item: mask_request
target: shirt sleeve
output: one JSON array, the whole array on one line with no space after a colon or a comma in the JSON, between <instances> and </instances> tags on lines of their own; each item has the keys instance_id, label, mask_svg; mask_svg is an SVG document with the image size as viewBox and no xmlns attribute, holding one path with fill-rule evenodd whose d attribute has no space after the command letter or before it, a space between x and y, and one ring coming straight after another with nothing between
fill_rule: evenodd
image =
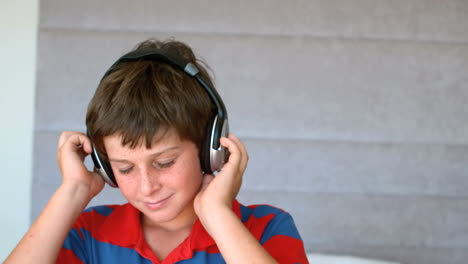
<instances>
[{"instance_id":1,"label":"shirt sleeve","mask_svg":"<svg viewBox=\"0 0 468 264\"><path fill-rule=\"evenodd\" d=\"M301 237L297 229L293 219L289 213L283 211L276 215L267 225L262 235L260 242L267 251L281 264L291 264L296 263L305 264L309 263L307 259L303 242Z\"/></svg>"}]
</instances>

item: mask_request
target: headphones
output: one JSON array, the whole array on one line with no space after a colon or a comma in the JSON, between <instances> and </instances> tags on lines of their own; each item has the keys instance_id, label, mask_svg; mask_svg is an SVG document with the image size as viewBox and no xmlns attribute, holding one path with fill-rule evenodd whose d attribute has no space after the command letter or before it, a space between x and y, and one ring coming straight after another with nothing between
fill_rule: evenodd
<instances>
[{"instance_id":1,"label":"headphones","mask_svg":"<svg viewBox=\"0 0 468 264\"><path fill-rule=\"evenodd\" d=\"M181 58L172 55L164 50L158 49L143 49L129 52L118 59L107 71L101 79L101 81L112 72L115 70L117 65L124 62L129 62L143 60L150 60L163 62L181 70L189 76L195 79L206 91L215 105L218 113L211 119L208 122L205 139L201 146L200 155L200 165L204 173L212 174L220 170L227 159L228 151L220 143L220 138L227 136L229 128L226 108L221 98L217 92L201 75L197 67L192 63ZM91 155L95 168L107 183L114 188L118 187L116 180L109 163L101 157L93 144ZM88 138L90 136L89 130L87 131Z\"/></svg>"}]
</instances>

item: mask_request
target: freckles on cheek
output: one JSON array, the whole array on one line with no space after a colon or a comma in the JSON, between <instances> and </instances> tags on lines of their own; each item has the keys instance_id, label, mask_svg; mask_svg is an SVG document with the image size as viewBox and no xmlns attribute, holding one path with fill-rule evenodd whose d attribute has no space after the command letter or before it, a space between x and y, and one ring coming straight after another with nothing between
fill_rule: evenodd
<instances>
[{"instance_id":1,"label":"freckles on cheek","mask_svg":"<svg viewBox=\"0 0 468 264\"><path fill-rule=\"evenodd\" d=\"M136 184L134 180L130 178L116 178L116 180L118 184L119 188L121 191L122 192L127 192L133 188Z\"/></svg>"},{"instance_id":2,"label":"freckles on cheek","mask_svg":"<svg viewBox=\"0 0 468 264\"><path fill-rule=\"evenodd\" d=\"M175 175L171 175L172 179L176 179L180 183L185 183L185 184L189 183L192 185L196 185L201 184L202 180L202 173L200 167L198 163L196 164L193 162L183 162L185 163L181 163L179 168L175 171L174 172Z\"/></svg>"}]
</instances>

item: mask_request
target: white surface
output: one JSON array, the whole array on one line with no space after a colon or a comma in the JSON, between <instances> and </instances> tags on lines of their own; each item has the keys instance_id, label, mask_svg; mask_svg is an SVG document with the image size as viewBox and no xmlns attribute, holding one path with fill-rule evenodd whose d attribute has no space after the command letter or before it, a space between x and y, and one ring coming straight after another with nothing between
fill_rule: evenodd
<instances>
[{"instance_id":1,"label":"white surface","mask_svg":"<svg viewBox=\"0 0 468 264\"><path fill-rule=\"evenodd\" d=\"M307 256L310 264L316 263L319 264L401 264L399 263L395 262L381 261L383 260L367 259L350 256L344 256L330 255L320 254L308 253Z\"/></svg>"},{"instance_id":2,"label":"white surface","mask_svg":"<svg viewBox=\"0 0 468 264\"><path fill-rule=\"evenodd\" d=\"M2 63L0 63L0 118L1 122L0 136L1 144L0 159L2 168L0 194L0 207L2 211L0 219L0 262L6 257L22 236L29 226L29 219L31 199L31 171L34 99L35 77L37 16L38 8L38 0L1 0L0 5L0 49L2 53Z\"/></svg>"}]
</instances>

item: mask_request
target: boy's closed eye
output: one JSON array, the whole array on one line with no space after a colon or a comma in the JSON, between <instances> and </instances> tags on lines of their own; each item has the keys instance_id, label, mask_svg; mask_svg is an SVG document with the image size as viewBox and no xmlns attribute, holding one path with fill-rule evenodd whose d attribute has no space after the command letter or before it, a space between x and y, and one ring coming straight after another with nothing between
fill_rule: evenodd
<instances>
[{"instance_id":1,"label":"boy's closed eye","mask_svg":"<svg viewBox=\"0 0 468 264\"><path fill-rule=\"evenodd\" d=\"M122 169L118 169L118 172L121 174L129 174L131 172L132 168L131 166L130 168Z\"/></svg>"},{"instance_id":2,"label":"boy's closed eye","mask_svg":"<svg viewBox=\"0 0 468 264\"><path fill-rule=\"evenodd\" d=\"M153 166L157 169L164 169L169 168L175 163L175 159L172 160L160 162L157 162L157 161L153 163ZM128 174L132 171L133 167L132 165L131 167L125 168L118 168L118 172L121 174Z\"/></svg>"},{"instance_id":3,"label":"boy's closed eye","mask_svg":"<svg viewBox=\"0 0 468 264\"><path fill-rule=\"evenodd\" d=\"M160 169L168 168L172 166L175 162L175 160L171 160L169 161L161 162L157 162L155 167L159 168Z\"/></svg>"}]
</instances>

